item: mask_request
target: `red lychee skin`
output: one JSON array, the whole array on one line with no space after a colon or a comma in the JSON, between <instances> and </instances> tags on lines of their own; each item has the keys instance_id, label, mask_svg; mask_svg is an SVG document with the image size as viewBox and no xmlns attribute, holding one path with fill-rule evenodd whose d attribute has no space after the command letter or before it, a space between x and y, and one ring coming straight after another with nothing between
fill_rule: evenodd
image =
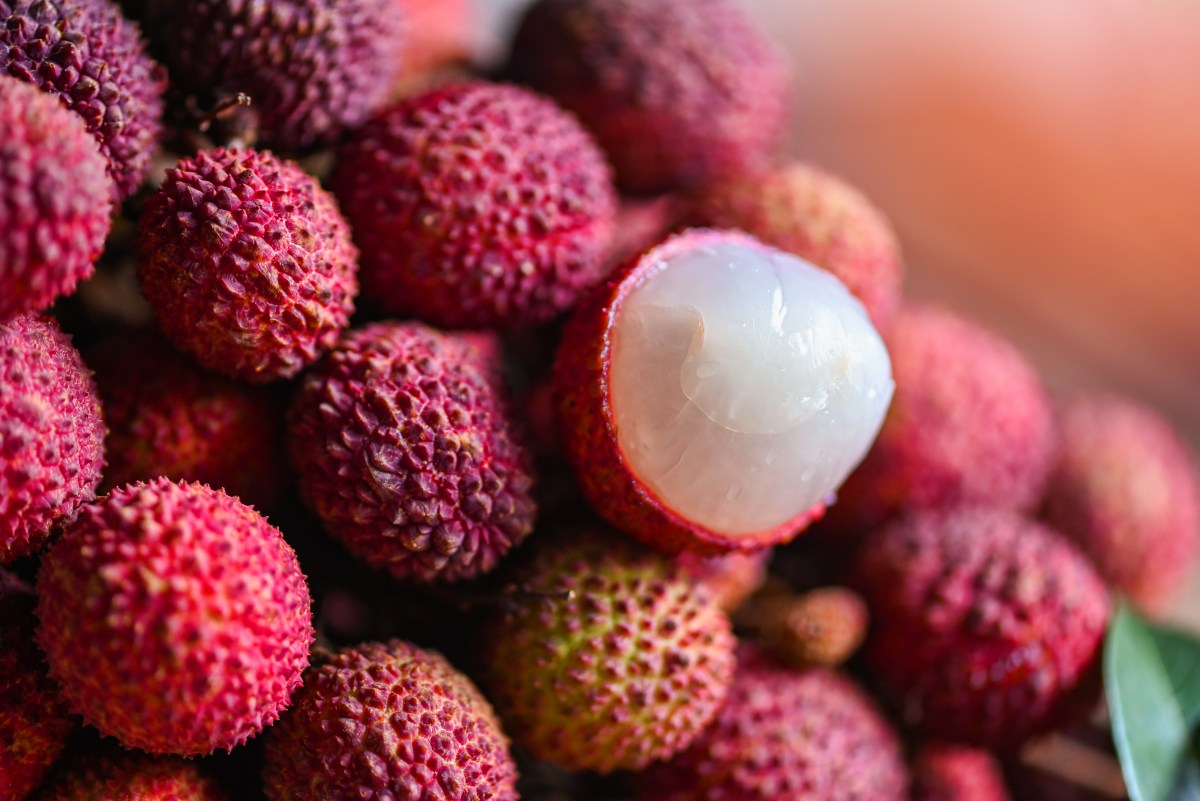
<instances>
[{"instance_id":1,"label":"red lychee skin","mask_svg":"<svg viewBox=\"0 0 1200 801\"><path fill-rule=\"evenodd\" d=\"M357 291L357 251L351 241L349 228L333 198L297 165L264 151L216 149L183 160L168 173L159 191L147 201L140 223L139 248L142 258L138 276L159 325L169 338L206 368L255 383L291 377L329 348L348 324Z\"/></svg>"},{"instance_id":2,"label":"red lychee skin","mask_svg":"<svg viewBox=\"0 0 1200 801\"><path fill-rule=\"evenodd\" d=\"M516 801L516 768L508 752L508 742L488 702L471 682L438 654L394 639L387 643L369 643L318 657L291 709L268 735L263 787L271 801L348 801L366 798L402 798L417 801Z\"/></svg>"},{"instance_id":3,"label":"red lychee skin","mask_svg":"<svg viewBox=\"0 0 1200 801\"><path fill-rule=\"evenodd\" d=\"M34 85L52 95L81 117L105 156L115 201L132 195L148 173L161 130L162 96L166 86L165 72L148 57L138 28L122 16L119 6L109 0L0 0L0 71Z\"/></svg>"},{"instance_id":4,"label":"red lychee skin","mask_svg":"<svg viewBox=\"0 0 1200 801\"><path fill-rule=\"evenodd\" d=\"M107 465L102 486L103 492L136 481L148 481L160 476L208 484L261 509L274 509L286 484L281 409L268 389L238 383L200 368L170 346L156 331L141 328L108 338L86 353L87 363L93 368L108 429L106 443Z\"/></svg>"},{"instance_id":5,"label":"red lychee skin","mask_svg":"<svg viewBox=\"0 0 1200 801\"><path fill-rule=\"evenodd\" d=\"M887 333L900 306L903 265L896 236L886 218L861 192L839 178L812 165L797 161L773 168L736 176L702 188L691 197L686 220L694 225L742 229L767 244L795 254L835 275L862 301L876 329Z\"/></svg>"},{"instance_id":6,"label":"red lychee skin","mask_svg":"<svg viewBox=\"0 0 1200 801\"><path fill-rule=\"evenodd\" d=\"M1075 542L1092 561L1106 581L1148 611L1162 614L1186 581L1194 564L1200 532L1200 489L1194 457L1169 424L1150 409L1116 396L1096 395L1073 398L1061 412L1061 451L1050 481L1043 512L1044 519Z\"/></svg>"},{"instance_id":7,"label":"red lychee skin","mask_svg":"<svg viewBox=\"0 0 1200 801\"><path fill-rule=\"evenodd\" d=\"M204 486L159 479L122 488L81 508L43 558L37 585L38 641L70 707L104 734L115 737L124 745L159 754L200 755L237 746L277 719L300 681L314 636L307 585L294 552L265 518L236 499Z\"/></svg>"},{"instance_id":8,"label":"red lychee skin","mask_svg":"<svg viewBox=\"0 0 1200 801\"><path fill-rule=\"evenodd\" d=\"M634 781L641 801L683 801L811 799L817 801L852 798L861 801L907 801L908 776L898 740L869 697L849 679L836 671L820 668L798 671L783 668L757 649L743 645L732 689L716 720L690 748L669 761L652 767Z\"/></svg>"},{"instance_id":9,"label":"red lychee skin","mask_svg":"<svg viewBox=\"0 0 1200 801\"><path fill-rule=\"evenodd\" d=\"M514 79L542 91L579 116L596 137L614 165L620 187L631 194L653 194L703 184L765 163L785 131L789 72L783 52L750 21L744 10L731 0L539 0L526 14L513 41L508 72Z\"/></svg>"},{"instance_id":10,"label":"red lychee skin","mask_svg":"<svg viewBox=\"0 0 1200 801\"><path fill-rule=\"evenodd\" d=\"M420 73L469 61L472 54L473 34L478 21L477 14L471 0L392 0L400 9L413 33L406 45L403 59L407 72Z\"/></svg>"},{"instance_id":11,"label":"red lychee skin","mask_svg":"<svg viewBox=\"0 0 1200 801\"><path fill-rule=\"evenodd\" d=\"M913 727L929 737L1005 750L1068 721L1090 702L1110 607L1106 590L1087 560L1058 533L1011 511L963 509L917 512L876 532L861 545L851 580L869 604L872 626L865 655L883 690Z\"/></svg>"},{"instance_id":12,"label":"red lychee skin","mask_svg":"<svg viewBox=\"0 0 1200 801\"><path fill-rule=\"evenodd\" d=\"M65 705L47 671L43 658L34 641L34 594L7 571L0 570L0 675L3 679L0 683L0 786L5 792L4 798L21 799L38 786L63 749L72 726Z\"/></svg>"},{"instance_id":13,"label":"red lychee skin","mask_svg":"<svg viewBox=\"0 0 1200 801\"><path fill-rule=\"evenodd\" d=\"M683 569L697 580L704 583L717 598L720 605L727 612L732 612L764 583L768 564L772 552L770 548L748 553L733 552L717 556L706 557L690 552L680 553L678 560Z\"/></svg>"},{"instance_id":14,"label":"red lychee skin","mask_svg":"<svg viewBox=\"0 0 1200 801\"><path fill-rule=\"evenodd\" d=\"M622 198L618 209L614 236L609 257L610 265L619 265L638 255L666 238L671 231L678 227L683 211L683 203L680 197L675 195L662 195L654 198Z\"/></svg>"},{"instance_id":15,"label":"red lychee skin","mask_svg":"<svg viewBox=\"0 0 1200 801\"><path fill-rule=\"evenodd\" d=\"M497 383L496 369L476 335L444 334L418 323L378 323L347 333L327 357L302 379L288 418L289 448L303 497L332 533L358 557L399 577L421 581L453 581L476 577L494 568L502 556L531 532L535 516L531 457L521 442L514 415Z\"/></svg>"},{"instance_id":16,"label":"red lychee skin","mask_svg":"<svg viewBox=\"0 0 1200 801\"><path fill-rule=\"evenodd\" d=\"M51 319L24 313L0 323L0 443L0 565L33 553L47 540L52 524L72 513L78 505L92 499L103 469L105 432L100 403L89 371L69 340Z\"/></svg>"},{"instance_id":17,"label":"red lychee skin","mask_svg":"<svg viewBox=\"0 0 1200 801\"><path fill-rule=\"evenodd\" d=\"M684 518L662 504L626 464L620 448L609 389L614 327L624 299L673 257L703 246L731 243L754 248L765 247L755 240L739 233L693 229L673 237L618 268L606 282L582 298L565 327L554 365L554 382L561 442L583 493L592 507L618 529L652 546L670 552L692 551L702 555L717 555L734 550L753 551L790 540L824 513L824 504L818 504L777 527L756 534L734 536L707 529Z\"/></svg>"},{"instance_id":18,"label":"red lychee skin","mask_svg":"<svg viewBox=\"0 0 1200 801\"><path fill-rule=\"evenodd\" d=\"M995 758L989 752L967 747L944 744L928 744L919 749L913 761L913 801L1011 801L1001 769Z\"/></svg>"},{"instance_id":19,"label":"red lychee skin","mask_svg":"<svg viewBox=\"0 0 1200 801\"><path fill-rule=\"evenodd\" d=\"M381 310L451 328L520 327L547 321L572 306L580 292L602 278L617 202L604 156L576 120L549 101L518 87L474 82L437 88L404 101L370 121L341 149L332 185L347 214L363 254L362 279L367 298Z\"/></svg>"},{"instance_id":20,"label":"red lychee skin","mask_svg":"<svg viewBox=\"0 0 1200 801\"><path fill-rule=\"evenodd\" d=\"M0 218L6 222L0 234L0 321L22 311L34 311L50 305L57 297L71 293L78 282L90 276L110 228L113 186L106 173L107 165L95 139L89 135L80 119L62 106L55 98L0 72L0 130L4 131L3 154L0 158Z\"/></svg>"},{"instance_id":21,"label":"red lychee skin","mask_svg":"<svg viewBox=\"0 0 1200 801\"><path fill-rule=\"evenodd\" d=\"M213 779L203 774L195 763L174 757L154 757L132 751L121 751L115 748L102 748L96 753L89 753L71 760L37 796L37 801L152 801L224 801L228 797Z\"/></svg>"},{"instance_id":22,"label":"red lychee skin","mask_svg":"<svg viewBox=\"0 0 1200 801\"><path fill-rule=\"evenodd\" d=\"M1057 433L1052 404L1035 370L1015 347L1000 337L947 309L916 303L902 309L887 340L897 390L876 441L862 463L843 484L827 519L836 529L867 532L906 509L945 508L957 505L980 505L1024 511L1033 510L1044 491L1055 453Z\"/></svg>"}]
</instances>

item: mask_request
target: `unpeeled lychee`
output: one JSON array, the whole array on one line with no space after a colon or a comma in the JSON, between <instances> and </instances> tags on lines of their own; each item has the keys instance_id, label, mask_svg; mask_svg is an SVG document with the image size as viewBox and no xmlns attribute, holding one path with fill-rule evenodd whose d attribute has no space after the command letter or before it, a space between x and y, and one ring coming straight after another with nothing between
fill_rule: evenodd
<instances>
[{"instance_id":1,"label":"unpeeled lychee","mask_svg":"<svg viewBox=\"0 0 1200 801\"><path fill-rule=\"evenodd\" d=\"M86 753L70 760L56 772L55 778L37 795L37 801L223 801L227 796L213 779L203 774L196 763L173 757L154 757L136 752L101 747L96 753Z\"/></svg>"},{"instance_id":2,"label":"unpeeled lychee","mask_svg":"<svg viewBox=\"0 0 1200 801\"><path fill-rule=\"evenodd\" d=\"M913 801L1011 801L1000 766L988 751L967 747L935 743L921 746L913 761Z\"/></svg>"}]
</instances>

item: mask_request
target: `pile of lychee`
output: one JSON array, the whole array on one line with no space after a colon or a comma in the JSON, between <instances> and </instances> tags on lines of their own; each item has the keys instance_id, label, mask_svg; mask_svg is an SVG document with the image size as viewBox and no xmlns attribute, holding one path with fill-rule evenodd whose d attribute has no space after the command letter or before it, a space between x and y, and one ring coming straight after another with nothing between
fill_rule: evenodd
<instances>
[{"instance_id":1,"label":"pile of lychee","mask_svg":"<svg viewBox=\"0 0 1200 801\"><path fill-rule=\"evenodd\" d=\"M1187 577L1200 526L1196 471L1187 447L1152 410L1107 394L1053 401L1025 357L1003 339L945 308L902 300L899 244L882 212L839 177L778 155L790 84L784 56L733 0L535 0L519 24L506 62L487 76L466 58L475 16L464 0L0 0L0 565L0 799L499 801L529 799L968 801L1010 798L1003 772L1028 741L1087 717L1099 704L1098 659L1115 592L1157 614Z\"/></svg>"}]
</instances>

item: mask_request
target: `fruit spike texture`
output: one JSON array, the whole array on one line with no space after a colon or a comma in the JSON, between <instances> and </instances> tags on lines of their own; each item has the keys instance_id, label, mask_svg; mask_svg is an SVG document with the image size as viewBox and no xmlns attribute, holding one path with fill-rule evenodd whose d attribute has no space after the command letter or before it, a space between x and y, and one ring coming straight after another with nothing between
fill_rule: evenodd
<instances>
[{"instance_id":1,"label":"fruit spike texture","mask_svg":"<svg viewBox=\"0 0 1200 801\"><path fill-rule=\"evenodd\" d=\"M913 762L913 801L1011 801L1000 766L990 752L967 747L944 744L927 744L918 749Z\"/></svg>"},{"instance_id":2,"label":"fruit spike texture","mask_svg":"<svg viewBox=\"0 0 1200 801\"><path fill-rule=\"evenodd\" d=\"M508 72L515 79L545 93L578 116L593 133L613 163L621 189L632 194L650 194L703 184L765 162L784 134L789 84L785 58L779 48L754 26L735 0L538 0L523 18L512 47Z\"/></svg>"},{"instance_id":3,"label":"fruit spike texture","mask_svg":"<svg viewBox=\"0 0 1200 801\"><path fill-rule=\"evenodd\" d=\"M303 377L288 418L289 447L303 497L329 530L358 557L403 579L453 581L475 577L492 569L502 556L531 532L535 516L531 459L520 440L514 417L488 357L498 352L474 335L443 334L418 323L378 323L347 333L325 359Z\"/></svg>"},{"instance_id":4,"label":"fruit spike texture","mask_svg":"<svg viewBox=\"0 0 1200 801\"><path fill-rule=\"evenodd\" d=\"M43 558L37 585L38 640L72 710L101 731L125 745L158 754L199 755L239 745L275 720L300 682L314 635L308 589L295 554L276 529L255 511L222 492L203 486L160 479L124 487L81 509Z\"/></svg>"},{"instance_id":5,"label":"fruit spike texture","mask_svg":"<svg viewBox=\"0 0 1200 801\"><path fill-rule=\"evenodd\" d=\"M162 95L166 87L165 75L146 53L138 27L124 18L118 6L109 0L0 0L0 72L19 78L55 96L82 118L89 132L99 141L118 201L134 193L148 173L161 130Z\"/></svg>"},{"instance_id":6,"label":"fruit spike texture","mask_svg":"<svg viewBox=\"0 0 1200 801\"><path fill-rule=\"evenodd\" d=\"M476 82L433 89L388 110L360 129L340 152L332 185L348 216L363 254L362 280L372 302L385 312L416 317L437 325L456 328L525 326L547 321L571 306L581 290L601 279L617 206L609 169L599 149L575 119L549 101L518 87Z\"/></svg>"},{"instance_id":7,"label":"fruit spike texture","mask_svg":"<svg viewBox=\"0 0 1200 801\"><path fill-rule=\"evenodd\" d=\"M712 801L719 799L775 801L781 799L883 801L907 801L908 776L898 740L870 699L849 679L836 671L820 668L798 671L783 668L757 649L744 645L739 652L737 671L728 698L714 722L691 747L668 762L653 766L635 781L641 801Z\"/></svg>"},{"instance_id":8,"label":"fruit spike texture","mask_svg":"<svg viewBox=\"0 0 1200 801\"><path fill-rule=\"evenodd\" d=\"M1151 612L1162 612L1188 578L1196 553L1200 531L1200 490L1194 458L1170 425L1151 410L1113 395L1080 396L1067 403L1061 414L1062 442L1058 461L1052 475L1044 506L1044 519L1074 541L1096 566L1108 583Z\"/></svg>"},{"instance_id":9,"label":"fruit spike texture","mask_svg":"<svg viewBox=\"0 0 1200 801\"><path fill-rule=\"evenodd\" d=\"M873 624L866 651L868 661L884 692L904 714L906 722L927 736L999 749L1013 748L1031 736L1059 726L1089 702L1110 610L1104 585L1081 553L1054 531L1009 511L961 509L917 512L878 531L863 543L851 579L869 604Z\"/></svg>"},{"instance_id":10,"label":"fruit spike texture","mask_svg":"<svg viewBox=\"0 0 1200 801\"><path fill-rule=\"evenodd\" d=\"M239 0L151 0L147 12L147 29L169 63L174 84L196 96L202 105L211 105L240 92L250 96L259 138L266 145L290 152L334 143L344 132L359 127L386 99L401 69L405 26L402 6L395 0L274 0L268 3Z\"/></svg>"},{"instance_id":11,"label":"fruit spike texture","mask_svg":"<svg viewBox=\"0 0 1200 801\"><path fill-rule=\"evenodd\" d=\"M867 532L907 508L937 508L973 504L1028 511L1040 501L1053 462L1057 434L1052 403L1032 366L1012 344L949 310L928 304L903 307L888 339L897 389L889 413L871 451L842 487L827 519L838 528Z\"/></svg>"},{"instance_id":12,"label":"fruit spike texture","mask_svg":"<svg viewBox=\"0 0 1200 801\"><path fill-rule=\"evenodd\" d=\"M535 758L552 761L570 770L590 770L605 773L620 769L638 769L687 747L713 718L726 694L734 668L734 640L729 621L714 597L668 556L644 549L610 531L588 530L563 531L556 540L545 543L519 574L509 609L488 628L486 652L486 685L508 733Z\"/></svg>"},{"instance_id":13,"label":"fruit spike texture","mask_svg":"<svg viewBox=\"0 0 1200 801\"><path fill-rule=\"evenodd\" d=\"M692 196L686 218L693 225L744 230L767 244L789 251L833 273L862 301L877 329L887 332L900 306L903 265L898 243L888 220L862 193L839 178L804 162L791 162L775 168L738 175L702 188Z\"/></svg>"},{"instance_id":14,"label":"fruit spike texture","mask_svg":"<svg viewBox=\"0 0 1200 801\"><path fill-rule=\"evenodd\" d=\"M62 751L71 728L67 710L34 642L34 594L7 571L0 570L0 676L4 677L0 684L0 787L5 793L4 798L22 799L36 787Z\"/></svg>"},{"instance_id":15,"label":"fruit spike texture","mask_svg":"<svg viewBox=\"0 0 1200 801\"><path fill-rule=\"evenodd\" d=\"M144 328L112 336L84 353L94 371L109 432L106 441L107 464L102 488L106 491L138 480L148 481L160 476L209 484L261 509L273 509L284 489L282 416L275 398L266 388L240 384L200 368L172 348L158 333Z\"/></svg>"},{"instance_id":16,"label":"fruit spike texture","mask_svg":"<svg viewBox=\"0 0 1200 801\"><path fill-rule=\"evenodd\" d=\"M90 276L110 227L112 184L106 173L106 161L81 121L54 98L29 85L0 73L0 131L4 132L0 148L0 219L6 221L0 235L0 321L22 311L34 311L50 305L57 297L71 293L78 282Z\"/></svg>"},{"instance_id":17,"label":"fruit spike texture","mask_svg":"<svg viewBox=\"0 0 1200 801\"><path fill-rule=\"evenodd\" d=\"M292 376L326 350L348 324L357 290L357 252L350 238L350 231L333 198L297 165L261 151L216 149L180 161L168 174L159 191L148 200L140 222L141 284L164 333L205 367L255 383Z\"/></svg>"},{"instance_id":18,"label":"fruit spike texture","mask_svg":"<svg viewBox=\"0 0 1200 801\"><path fill-rule=\"evenodd\" d=\"M215 781L202 773L196 763L173 757L155 757L131 751L121 751L114 747L103 747L97 751L75 757L56 773L55 779L37 794L37 801L223 801L228 797Z\"/></svg>"},{"instance_id":19,"label":"fruit spike texture","mask_svg":"<svg viewBox=\"0 0 1200 801\"><path fill-rule=\"evenodd\" d=\"M52 525L72 512L78 505L92 499L102 471L105 428L92 376L69 340L51 319L24 313L0 323L0 451L0 564L35 552L46 540Z\"/></svg>"},{"instance_id":20,"label":"fruit spike texture","mask_svg":"<svg viewBox=\"0 0 1200 801\"><path fill-rule=\"evenodd\" d=\"M397 640L384 643L368 643L320 657L305 677L293 707L267 735L264 787L270 801L348 801L369 798L420 801L516 801L516 768L508 752L508 742L488 702L471 681L438 654Z\"/></svg>"}]
</instances>

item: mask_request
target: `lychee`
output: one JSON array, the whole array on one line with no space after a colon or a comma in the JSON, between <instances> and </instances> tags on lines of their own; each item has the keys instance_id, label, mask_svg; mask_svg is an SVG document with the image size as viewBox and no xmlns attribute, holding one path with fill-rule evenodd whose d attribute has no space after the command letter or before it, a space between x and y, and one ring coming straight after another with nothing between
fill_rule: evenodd
<instances>
[{"instance_id":1,"label":"lychee","mask_svg":"<svg viewBox=\"0 0 1200 801\"><path fill-rule=\"evenodd\" d=\"M575 119L549 101L518 87L475 82L433 89L386 111L364 126L340 152L332 184L351 224L363 257L362 281L371 303L387 313L411 316L446 327L519 327L545 322L569 308L582 290L601 279L617 206L609 170L601 152Z\"/></svg>"},{"instance_id":2,"label":"lychee","mask_svg":"<svg viewBox=\"0 0 1200 801\"><path fill-rule=\"evenodd\" d=\"M534 757L554 762L568 769L604 772L641 768L687 747L713 718L727 691L734 667L734 640L727 617L704 585L695 583L672 558L643 548L600 528L561 531L556 539L544 543L517 575L508 605L487 630L485 685L510 736Z\"/></svg>"},{"instance_id":3,"label":"lychee","mask_svg":"<svg viewBox=\"0 0 1200 801\"><path fill-rule=\"evenodd\" d=\"M107 160L107 169L118 201L132 194L147 175L161 130L162 96L166 84L164 72L148 56L138 28L122 16L120 8L109 0L0 0L0 71L34 85L52 95L83 119Z\"/></svg>"},{"instance_id":4,"label":"lychee","mask_svg":"<svg viewBox=\"0 0 1200 801\"><path fill-rule=\"evenodd\" d=\"M276 529L251 508L220 491L200 485L158 480L127 486L81 508L43 558L37 585L38 641L70 707L96 728L128 746L159 754L198 755L239 745L276 719L300 681L313 637L309 591L294 552Z\"/></svg>"},{"instance_id":5,"label":"lychee","mask_svg":"<svg viewBox=\"0 0 1200 801\"><path fill-rule=\"evenodd\" d=\"M85 753L70 760L56 774L55 779L38 793L37 801L156 801L225 801L227 795L212 778L204 774L196 763L176 757L154 757L132 751L121 751L116 748L102 747L91 753Z\"/></svg>"},{"instance_id":6,"label":"lychee","mask_svg":"<svg viewBox=\"0 0 1200 801\"><path fill-rule=\"evenodd\" d=\"M588 502L618 528L659 548L709 552L756 549L790 539L823 511L826 502L871 445L893 392L888 354L861 304L829 272L737 233L693 230L672 238L627 264L578 306L564 333L555 365L559 415L564 446Z\"/></svg>"},{"instance_id":7,"label":"lychee","mask_svg":"<svg viewBox=\"0 0 1200 801\"><path fill-rule=\"evenodd\" d=\"M508 743L488 702L471 682L439 654L396 640L385 643L368 643L331 654L319 654L295 700L294 706L268 734L264 778L266 796L273 801L337 801L368 798L516 801L516 769L508 752Z\"/></svg>"},{"instance_id":8,"label":"lychee","mask_svg":"<svg viewBox=\"0 0 1200 801\"><path fill-rule=\"evenodd\" d=\"M1011 801L1000 766L992 754L983 750L962 746L935 743L922 746L917 752L913 762L913 801Z\"/></svg>"},{"instance_id":9,"label":"lychee","mask_svg":"<svg viewBox=\"0 0 1200 801\"><path fill-rule=\"evenodd\" d=\"M772 553L771 548L750 552L731 552L715 556L705 556L686 551L678 555L679 563L693 578L705 584L716 597L722 608L728 612L732 612L763 584L766 577L767 565Z\"/></svg>"},{"instance_id":10,"label":"lychee","mask_svg":"<svg viewBox=\"0 0 1200 801\"><path fill-rule=\"evenodd\" d=\"M78 505L92 499L102 472L105 429L92 377L71 342L51 319L23 313L0 323L0 451L0 564L33 553L47 540L52 525L72 512Z\"/></svg>"},{"instance_id":11,"label":"lychee","mask_svg":"<svg viewBox=\"0 0 1200 801\"><path fill-rule=\"evenodd\" d=\"M469 61L472 55L477 20L477 11L472 0L393 0L399 7L407 23L409 34L406 38L403 56L406 73L423 73Z\"/></svg>"},{"instance_id":12,"label":"lychee","mask_svg":"<svg viewBox=\"0 0 1200 801\"><path fill-rule=\"evenodd\" d=\"M1029 737L1062 724L1089 704L1110 607L1105 587L1085 558L1058 533L1009 511L976 509L918 512L890 524L863 542L853 573L853 583L869 603L872 627L865 653L882 689L911 726L930 737L1000 749L1013 748Z\"/></svg>"},{"instance_id":13,"label":"lychee","mask_svg":"<svg viewBox=\"0 0 1200 801\"><path fill-rule=\"evenodd\" d=\"M639 800L648 801L704 801L714 799L737 799L741 801L776 801L780 799L907 801L908 776L897 737L868 696L849 679L838 672L822 668L795 671L784 668L753 647L743 646L739 653L737 672L727 699L715 721L690 748L664 764L655 765L636 779Z\"/></svg>"},{"instance_id":14,"label":"lychee","mask_svg":"<svg viewBox=\"0 0 1200 801\"><path fill-rule=\"evenodd\" d=\"M636 194L650 194L703 184L762 164L782 138L786 121L788 77L785 55L751 20L735 0L538 0L525 14L512 45L508 75L550 96L578 116L595 135L613 163L621 189Z\"/></svg>"},{"instance_id":15,"label":"lychee","mask_svg":"<svg viewBox=\"0 0 1200 801\"><path fill-rule=\"evenodd\" d=\"M291 377L331 346L350 319L357 290L357 252L350 238L350 231L331 196L295 164L260 151L217 149L186 158L168 172L162 187L148 200L140 222L141 284L162 331L203 366L234 377L257 382Z\"/></svg>"},{"instance_id":16,"label":"lychee","mask_svg":"<svg viewBox=\"0 0 1200 801\"><path fill-rule=\"evenodd\" d=\"M494 568L502 556L531 532L536 510L532 495L532 464L487 354L495 352L469 336L442 333L418 323L378 323L347 333L325 359L303 377L289 416L289 447L304 499L333 535L364 561L402 578L451 581L475 577Z\"/></svg>"},{"instance_id":17,"label":"lychee","mask_svg":"<svg viewBox=\"0 0 1200 801\"><path fill-rule=\"evenodd\" d=\"M1194 457L1168 423L1153 411L1130 400L1108 395L1083 395L1069 401L1061 413L1061 451L1048 487L1043 517L1072 540L1090 558L1107 582L1148 610L1161 612L1191 573L1200 535L1200 489Z\"/></svg>"},{"instance_id":18,"label":"lychee","mask_svg":"<svg viewBox=\"0 0 1200 801\"><path fill-rule=\"evenodd\" d=\"M739 613L738 623L754 632L760 643L784 664L800 667L839 667L856 652L866 637L868 624L868 612L865 602L857 593L842 587L821 587L796 596L790 593L768 593L749 602Z\"/></svg>"}]
</instances>

